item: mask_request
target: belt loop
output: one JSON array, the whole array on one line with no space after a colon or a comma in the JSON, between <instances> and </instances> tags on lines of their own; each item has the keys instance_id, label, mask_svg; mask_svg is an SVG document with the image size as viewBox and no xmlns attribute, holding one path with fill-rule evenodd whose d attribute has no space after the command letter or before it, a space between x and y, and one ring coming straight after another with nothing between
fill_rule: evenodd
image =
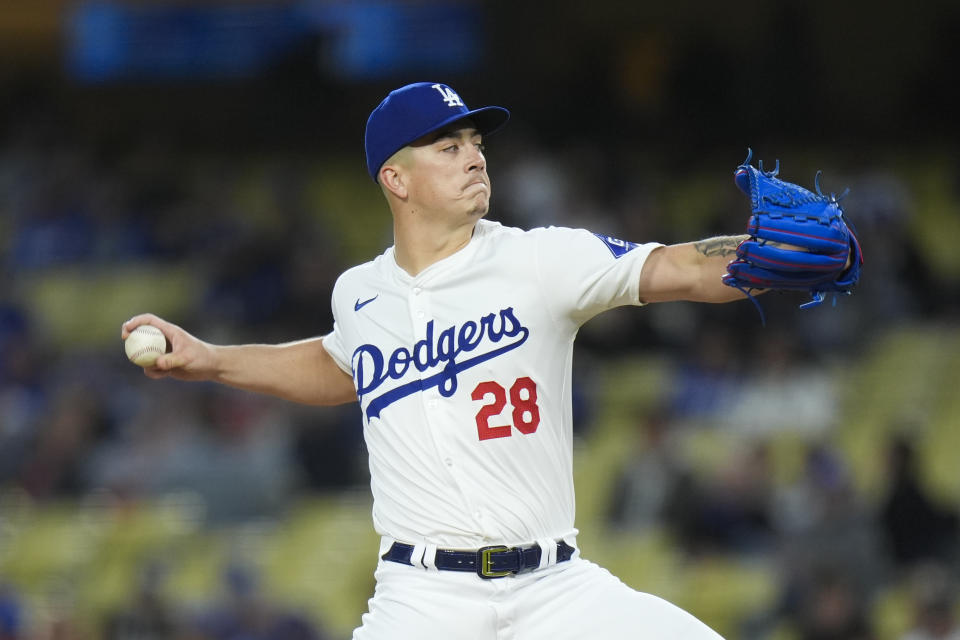
<instances>
[{"instance_id":1,"label":"belt loop","mask_svg":"<svg viewBox=\"0 0 960 640\"><path fill-rule=\"evenodd\" d=\"M439 571L435 563L436 560L437 544L427 543L424 548L424 551L422 559L422 563L426 569L433 572L437 572Z\"/></svg>"},{"instance_id":2,"label":"belt loop","mask_svg":"<svg viewBox=\"0 0 960 640\"><path fill-rule=\"evenodd\" d=\"M543 569L547 567L555 565L557 562L557 542L551 538L541 538L536 540L537 545L541 548L539 569Z\"/></svg>"},{"instance_id":3,"label":"belt loop","mask_svg":"<svg viewBox=\"0 0 960 640\"><path fill-rule=\"evenodd\" d=\"M391 537L385 536L381 536L378 557L382 558L392 547L397 541Z\"/></svg>"},{"instance_id":4,"label":"belt loop","mask_svg":"<svg viewBox=\"0 0 960 640\"><path fill-rule=\"evenodd\" d=\"M422 542L417 542L411 552L410 562L412 566L425 569L427 568L423 561L426 548L426 543Z\"/></svg>"}]
</instances>

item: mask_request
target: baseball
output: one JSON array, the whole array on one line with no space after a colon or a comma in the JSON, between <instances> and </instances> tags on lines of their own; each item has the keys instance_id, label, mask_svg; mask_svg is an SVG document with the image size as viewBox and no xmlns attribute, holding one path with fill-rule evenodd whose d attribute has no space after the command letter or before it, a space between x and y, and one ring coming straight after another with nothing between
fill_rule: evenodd
<instances>
[{"instance_id":1,"label":"baseball","mask_svg":"<svg viewBox=\"0 0 960 640\"><path fill-rule=\"evenodd\" d=\"M150 367L154 365L158 357L166 352L167 341L163 333L156 327L149 325L141 325L132 331L124 343L125 352L130 361L141 367Z\"/></svg>"}]
</instances>

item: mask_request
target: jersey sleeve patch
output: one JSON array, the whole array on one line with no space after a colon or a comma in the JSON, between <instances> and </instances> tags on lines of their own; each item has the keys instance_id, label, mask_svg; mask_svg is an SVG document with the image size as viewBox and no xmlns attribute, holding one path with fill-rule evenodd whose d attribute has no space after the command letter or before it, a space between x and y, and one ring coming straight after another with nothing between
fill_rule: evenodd
<instances>
[{"instance_id":1,"label":"jersey sleeve patch","mask_svg":"<svg viewBox=\"0 0 960 640\"><path fill-rule=\"evenodd\" d=\"M638 246L638 244L603 235L598 233L593 233L610 251L615 258L619 258L625 254Z\"/></svg>"}]
</instances>

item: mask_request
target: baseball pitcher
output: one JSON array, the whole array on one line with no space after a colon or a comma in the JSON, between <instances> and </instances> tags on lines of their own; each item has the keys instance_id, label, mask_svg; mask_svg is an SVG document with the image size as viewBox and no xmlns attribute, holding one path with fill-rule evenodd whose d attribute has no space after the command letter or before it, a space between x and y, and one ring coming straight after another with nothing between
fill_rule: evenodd
<instances>
[{"instance_id":1,"label":"baseball pitcher","mask_svg":"<svg viewBox=\"0 0 960 640\"><path fill-rule=\"evenodd\" d=\"M383 192L393 218L394 245L371 261L341 274L332 292L333 329L325 336L279 345L215 346L149 313L135 317L122 325L123 339L139 324L160 327L172 348L145 371L149 377L213 381L317 406L359 401L370 466L374 527L381 536L375 591L354 640L555 640L559 638L719 638L713 630L690 614L655 596L635 591L602 568L581 557L577 541L572 463L571 365L574 340L581 325L600 312L616 307L679 300L724 303L770 288L847 293L859 276L860 253L835 198L814 194L745 163L737 180L754 199L748 234L668 246L652 242L638 244L575 228L516 229L486 219L492 191L482 142L506 123L510 112L497 106L472 109L446 84L423 82L393 90L369 115L365 137L368 172Z\"/></svg>"}]
</instances>

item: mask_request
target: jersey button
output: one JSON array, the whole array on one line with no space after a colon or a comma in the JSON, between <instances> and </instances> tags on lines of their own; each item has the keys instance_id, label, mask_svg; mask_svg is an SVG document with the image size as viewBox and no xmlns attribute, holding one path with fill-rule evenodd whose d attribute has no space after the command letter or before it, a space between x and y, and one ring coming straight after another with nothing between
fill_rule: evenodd
<instances>
[{"instance_id":1,"label":"jersey button","mask_svg":"<svg viewBox=\"0 0 960 640\"><path fill-rule=\"evenodd\" d=\"M422 291L423 290L419 287L414 287L412 291L414 295L420 295L420 294Z\"/></svg>"},{"instance_id":2,"label":"jersey button","mask_svg":"<svg viewBox=\"0 0 960 640\"><path fill-rule=\"evenodd\" d=\"M452 459L448 457L449 458L445 458L444 463L447 465L445 466L452 467L453 465L453 461Z\"/></svg>"},{"instance_id":3,"label":"jersey button","mask_svg":"<svg viewBox=\"0 0 960 640\"><path fill-rule=\"evenodd\" d=\"M416 315L418 319L422 319L425 317L425 313L422 311L418 311Z\"/></svg>"}]
</instances>

